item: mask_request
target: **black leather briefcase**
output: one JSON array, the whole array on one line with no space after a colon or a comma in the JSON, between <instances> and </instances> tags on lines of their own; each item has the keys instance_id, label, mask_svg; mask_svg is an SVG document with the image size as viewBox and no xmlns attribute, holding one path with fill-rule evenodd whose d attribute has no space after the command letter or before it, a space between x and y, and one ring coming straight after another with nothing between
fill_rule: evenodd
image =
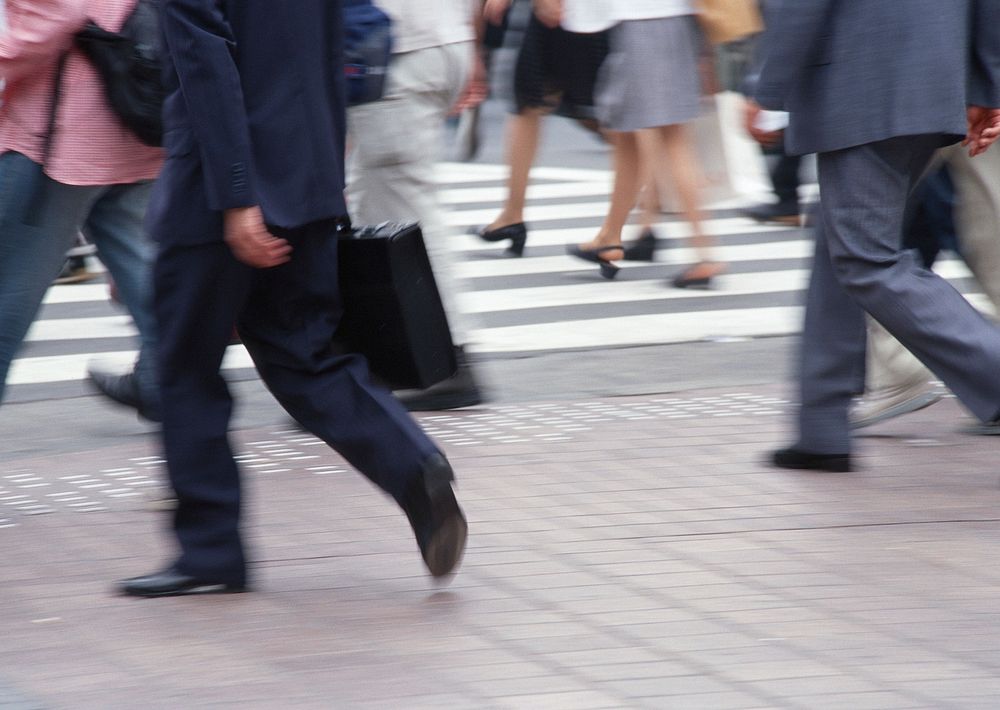
<instances>
[{"instance_id":1,"label":"black leather briefcase","mask_svg":"<svg viewBox=\"0 0 1000 710\"><path fill-rule=\"evenodd\" d=\"M449 326L419 226L415 224L384 223L376 226L348 228L340 230L338 249L339 279L344 305L344 313L335 335L335 347L345 351L361 353L365 356L374 375L393 389L423 389L453 375L458 367Z\"/></svg>"}]
</instances>

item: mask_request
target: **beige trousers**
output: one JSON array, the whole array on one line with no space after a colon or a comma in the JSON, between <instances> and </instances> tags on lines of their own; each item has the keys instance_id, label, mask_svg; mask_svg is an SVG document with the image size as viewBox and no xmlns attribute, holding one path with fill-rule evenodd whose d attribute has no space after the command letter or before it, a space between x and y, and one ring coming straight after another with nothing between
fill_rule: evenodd
<instances>
[{"instance_id":1,"label":"beige trousers","mask_svg":"<svg viewBox=\"0 0 1000 710\"><path fill-rule=\"evenodd\" d=\"M983 292L991 302L996 312L1000 312L1000 148L995 146L984 154L972 159L960 144L940 150L940 159L947 162L956 190L955 223L963 256ZM867 360L866 365L866 392L878 392L897 387L906 387L918 382L934 379L932 373L881 326L869 316Z\"/></svg>"},{"instance_id":2,"label":"beige trousers","mask_svg":"<svg viewBox=\"0 0 1000 710\"><path fill-rule=\"evenodd\" d=\"M375 224L387 221L420 223L431 262L456 344L465 344L469 329L456 303L457 291L451 240L455 234L447 225L438 199L434 173L441 154L444 124L449 111L465 87L472 67L473 43L451 44L394 55L390 65L385 96L378 101L353 107L348 110L349 144L347 187L349 213L356 224Z\"/></svg>"}]
</instances>

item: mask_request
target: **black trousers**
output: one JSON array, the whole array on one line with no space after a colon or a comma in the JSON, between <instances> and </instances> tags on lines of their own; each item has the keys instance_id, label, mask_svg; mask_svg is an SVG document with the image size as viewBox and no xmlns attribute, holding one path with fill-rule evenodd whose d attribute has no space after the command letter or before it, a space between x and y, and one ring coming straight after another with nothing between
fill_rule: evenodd
<instances>
[{"instance_id":1,"label":"black trousers","mask_svg":"<svg viewBox=\"0 0 1000 710\"><path fill-rule=\"evenodd\" d=\"M233 401L219 369L235 323L263 381L278 401L303 427L327 443L388 494L399 500L425 460L438 449L391 393L372 383L363 357L333 353L328 346L343 309L337 284L337 247L331 224L324 223L282 233L293 247L291 261L273 269L255 270L237 261L223 242L162 247L155 268L156 312L161 335L160 369L163 405L163 440L170 480L178 500L173 526L181 550L176 565L182 571L211 581L241 584L246 581L245 554L240 532L241 478L226 435Z\"/></svg>"}]
</instances>

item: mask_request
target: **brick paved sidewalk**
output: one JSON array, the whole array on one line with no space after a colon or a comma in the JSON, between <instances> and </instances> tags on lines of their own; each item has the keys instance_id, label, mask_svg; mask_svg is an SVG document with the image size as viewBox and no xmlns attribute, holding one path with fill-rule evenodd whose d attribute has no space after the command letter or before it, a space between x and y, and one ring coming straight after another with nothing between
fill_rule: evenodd
<instances>
[{"instance_id":1,"label":"brick paved sidewalk","mask_svg":"<svg viewBox=\"0 0 1000 710\"><path fill-rule=\"evenodd\" d=\"M460 496L470 519L470 543L464 566L450 586L438 588L425 576L403 515L324 447L296 430L239 432L249 489L248 534L256 562L254 594L145 601L111 597L112 580L144 572L165 559L164 514L147 509L160 475L153 440L56 459L41 457L4 464L0 486L2 550L0 676L34 702L0 691L0 708L653 708L721 710L759 708L995 708L1000 706L1000 525L997 440L956 434L962 414L953 399L874 430L859 442L860 472L824 475L773 470L760 464L767 450L787 442L787 407L774 386L746 389L486 408L421 417L449 453L460 478Z\"/></svg>"}]
</instances>

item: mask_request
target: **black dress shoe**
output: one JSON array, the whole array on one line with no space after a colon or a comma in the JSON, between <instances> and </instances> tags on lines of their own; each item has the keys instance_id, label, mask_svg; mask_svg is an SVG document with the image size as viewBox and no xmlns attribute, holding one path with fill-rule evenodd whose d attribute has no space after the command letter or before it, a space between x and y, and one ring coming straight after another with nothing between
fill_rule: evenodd
<instances>
[{"instance_id":1,"label":"black dress shoe","mask_svg":"<svg viewBox=\"0 0 1000 710\"><path fill-rule=\"evenodd\" d=\"M409 487L403 497L401 505L409 520L424 561L431 574L436 578L444 577L452 573L460 562L465 548L468 525L452 490L453 472L450 465L443 455L435 454L424 463L421 474Z\"/></svg>"},{"instance_id":2,"label":"black dress shoe","mask_svg":"<svg viewBox=\"0 0 1000 710\"><path fill-rule=\"evenodd\" d=\"M706 289L710 288L713 276L695 276L696 273L711 265L709 262L700 262L682 271L671 280L671 285L676 288L683 289L693 288L694 289Z\"/></svg>"},{"instance_id":3,"label":"black dress shoe","mask_svg":"<svg viewBox=\"0 0 1000 710\"><path fill-rule=\"evenodd\" d=\"M473 368L466 357L462 346L455 346L455 353L458 367L454 375L428 388L420 390L400 390L393 393L408 411L434 411L447 410L478 405L485 399L474 377Z\"/></svg>"},{"instance_id":4,"label":"black dress shoe","mask_svg":"<svg viewBox=\"0 0 1000 710\"><path fill-rule=\"evenodd\" d=\"M238 593L247 591L245 584L233 584L207 581L184 573L172 567L162 571L148 575L123 580L119 582L118 591L123 595L141 597L153 597L174 596L194 594Z\"/></svg>"},{"instance_id":5,"label":"black dress shoe","mask_svg":"<svg viewBox=\"0 0 1000 710\"><path fill-rule=\"evenodd\" d=\"M780 204L764 204L752 207L745 211L745 215L758 222L779 224L789 226L800 226L803 222L798 204Z\"/></svg>"},{"instance_id":6,"label":"black dress shoe","mask_svg":"<svg viewBox=\"0 0 1000 710\"><path fill-rule=\"evenodd\" d=\"M119 375L92 370L88 370L88 377L97 390L113 401L136 410L139 416L149 421L158 423L162 420L159 411L154 407L145 402L141 396L134 372Z\"/></svg>"},{"instance_id":7,"label":"black dress shoe","mask_svg":"<svg viewBox=\"0 0 1000 710\"><path fill-rule=\"evenodd\" d=\"M772 463L776 466L789 469L814 470L830 472L848 472L852 470L849 454L822 454L805 451L791 447L777 450L772 455Z\"/></svg>"}]
</instances>

